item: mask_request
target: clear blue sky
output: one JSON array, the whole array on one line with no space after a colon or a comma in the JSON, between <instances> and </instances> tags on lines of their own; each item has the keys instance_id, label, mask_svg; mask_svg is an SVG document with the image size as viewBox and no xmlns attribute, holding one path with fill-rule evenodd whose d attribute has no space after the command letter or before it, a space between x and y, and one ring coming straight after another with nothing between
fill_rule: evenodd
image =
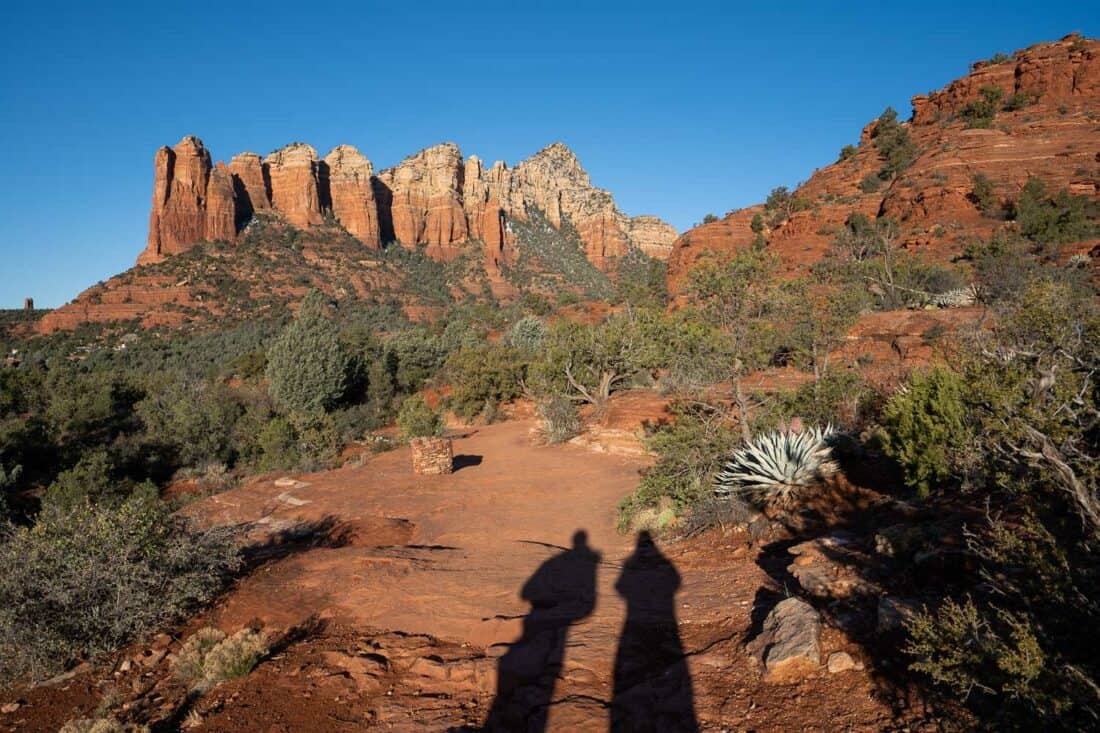
<instances>
[{"instance_id":1,"label":"clear blue sky","mask_svg":"<svg viewBox=\"0 0 1100 733\"><path fill-rule=\"evenodd\" d=\"M354 2L64 2L7 0L0 15L0 137L7 147L0 169L0 307L17 307L28 294L42 306L60 306L89 285L128 268L145 244L155 148L196 133L219 160L246 149L265 154L292 140L308 141L323 153L338 143L355 144L381 169L430 144L452 140L467 154L514 163L556 139L573 147L597 185L610 189L627 214L657 213L682 230L703 217L759 201L776 185L792 186L834 159L841 145L856 141L861 126L891 104L907 117L910 98L965 74L968 62L1076 31L1100 34L1100 5L1086 1L947 3L774 3L624 2Z\"/></svg>"}]
</instances>

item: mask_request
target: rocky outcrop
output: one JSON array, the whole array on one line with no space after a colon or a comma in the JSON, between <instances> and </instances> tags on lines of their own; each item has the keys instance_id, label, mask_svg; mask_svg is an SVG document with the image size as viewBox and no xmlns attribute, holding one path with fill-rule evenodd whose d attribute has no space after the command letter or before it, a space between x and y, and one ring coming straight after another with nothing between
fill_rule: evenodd
<instances>
[{"instance_id":1,"label":"rocky outcrop","mask_svg":"<svg viewBox=\"0 0 1100 733\"><path fill-rule=\"evenodd\" d=\"M320 166L321 191L328 194L328 205L334 216L349 233L371 248L378 248L382 246L377 204L374 194L372 180L373 171L371 162L354 147L349 145L339 145L326 155Z\"/></svg>"},{"instance_id":2,"label":"rocky outcrop","mask_svg":"<svg viewBox=\"0 0 1100 733\"><path fill-rule=\"evenodd\" d=\"M967 243L988 237L1005 224L999 217L983 215L974 193L974 180L979 175L991 182L994 195L1003 203L1014 200L1029 177L1040 178L1052 194L1064 188L1072 194L1100 198L1100 171L1097 167L1096 122L1100 109L1100 41L1072 35L1056 42L1034 45L1003 60L976 63L970 73L936 92L913 98L913 118L904 125L918 153L911 166L889 181L877 178L885 163L874 142L875 121L863 127L859 145L836 162L816 171L793 194L808 206L784 219L765 215L763 237L788 273L799 272L821 260L847 219L855 212L871 217L888 216L900 225L899 245L922 256L946 262L960 257ZM755 214L767 214L761 205L729 213L724 219L693 228L678 238L669 257L668 284L670 292L682 302L686 274L706 257L727 257L752 245L757 236L751 227ZM962 113L989 87L997 87L1002 93L988 127L975 129Z\"/></svg>"},{"instance_id":3,"label":"rocky outcrop","mask_svg":"<svg viewBox=\"0 0 1100 733\"><path fill-rule=\"evenodd\" d=\"M300 228L319 225L322 221L318 179L318 153L312 146L302 143L292 143L264 158L264 164L268 171L272 204L293 225Z\"/></svg>"},{"instance_id":4,"label":"rocky outcrop","mask_svg":"<svg viewBox=\"0 0 1100 733\"><path fill-rule=\"evenodd\" d=\"M667 260L671 254L672 246L677 234L675 228L656 216L643 215L634 217L629 220L627 235L632 244L650 257L661 260Z\"/></svg>"},{"instance_id":5,"label":"rocky outcrop","mask_svg":"<svg viewBox=\"0 0 1100 733\"><path fill-rule=\"evenodd\" d=\"M913 97L913 123L917 125L931 124L958 115L970 104L981 99L983 89L995 87L1001 90L1003 100L1019 94L1032 104L1040 104L1051 109L1061 107L1068 110L1076 104L1094 100L1100 92L1100 56L1096 43L1073 33L1057 42L1038 44L1007 57L975 63L970 73L938 91Z\"/></svg>"},{"instance_id":6,"label":"rocky outcrop","mask_svg":"<svg viewBox=\"0 0 1100 733\"><path fill-rule=\"evenodd\" d=\"M461 153L454 143L446 143L425 149L406 159L396 167L381 172L377 178L388 191L389 205L389 219L394 239L407 247L426 244L429 256L439 259L451 259L460 252L458 246L469 239L466 218L462 203L464 167Z\"/></svg>"},{"instance_id":7,"label":"rocky outcrop","mask_svg":"<svg viewBox=\"0 0 1100 733\"><path fill-rule=\"evenodd\" d=\"M595 187L572 151L562 143L552 144L511 169L501 160L486 168L475 155L464 162L460 150L451 142L424 149L395 166L374 175L370 161L351 145L336 146L322 161L313 147L295 142L262 159L256 153L240 153L227 166L213 167L199 138L187 137L175 148L158 151L149 246L138 262L153 262L208 239L232 240L257 212L272 211L300 229L320 225L327 210L350 234L373 249L395 241L407 247L424 246L429 257L446 260L457 256L469 240L484 243L486 268L492 281L499 280L500 266L514 258L516 242L511 241L509 220L527 220L536 208L557 228L567 223L576 228L591 262L607 271L632 247L660 259L667 259L676 233L672 227L652 215L628 218L616 206L609 192Z\"/></svg>"},{"instance_id":8,"label":"rocky outcrop","mask_svg":"<svg viewBox=\"0 0 1100 733\"><path fill-rule=\"evenodd\" d=\"M234 156L228 166L233 179L237 203L236 224L238 229L243 228L256 212L271 210L270 186L261 156L251 152L245 152Z\"/></svg>"},{"instance_id":9,"label":"rocky outcrop","mask_svg":"<svg viewBox=\"0 0 1100 733\"><path fill-rule=\"evenodd\" d=\"M210 155L199 138L187 136L173 148L163 147L156 153L154 163L154 191L147 247L139 258L138 263L156 261L166 256L182 252L195 242L207 239L206 196L212 167Z\"/></svg>"}]
</instances>

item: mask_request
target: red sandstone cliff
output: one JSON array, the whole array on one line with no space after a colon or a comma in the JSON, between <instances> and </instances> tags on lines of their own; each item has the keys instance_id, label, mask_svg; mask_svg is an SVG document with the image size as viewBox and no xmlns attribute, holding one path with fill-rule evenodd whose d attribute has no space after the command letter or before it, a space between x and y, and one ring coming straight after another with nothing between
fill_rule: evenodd
<instances>
[{"instance_id":1,"label":"red sandstone cliff","mask_svg":"<svg viewBox=\"0 0 1100 733\"><path fill-rule=\"evenodd\" d=\"M654 216L629 218L617 208L609 192L592 186L589 176L570 149L557 142L511 169L500 160L487 170L475 155L464 162L458 147L449 142L423 150L375 176L370 161L352 146L340 145L321 160L313 147L295 142L262 159L252 152L234 156L229 166L211 166L210 157L199 138L187 137L174 149L162 148L155 157L154 197L148 246L138 259L139 264L153 263L202 241L220 238L231 242L256 212L273 211L299 229L320 225L327 210L351 234L372 249L394 240L407 247L424 246L429 256L445 260L455 257L468 240L483 241L490 275L513 256L508 219L527 219L532 208L543 210L555 227L568 218L577 229L592 263L607 270L633 246L660 260L667 258L676 230Z\"/></svg>"},{"instance_id":2,"label":"red sandstone cliff","mask_svg":"<svg viewBox=\"0 0 1100 733\"><path fill-rule=\"evenodd\" d=\"M1064 188L1075 194L1100 197L1100 138L1096 121L1100 116L1100 41L1072 35L1056 42L1039 44L1018 52L1000 64L976 63L970 73L939 91L913 97L913 117L906 125L919 156L901 175L872 192L862 191L859 183L882 168L883 161L871 139L874 122L865 128L855 155L817 170L794 194L811 206L765 232L768 245L792 271L822 258L838 230L852 212L890 216L900 223L903 246L942 260L958 255L969 240L987 236L1004 223L982 215L973 194L975 175L980 174L991 180L996 195L1003 201L1014 200L1028 177L1040 177L1052 193ZM724 219L688 230L675 242L669 260L669 292L678 293L687 272L705 256L721 256L750 245L755 236L750 227L753 216L764 208L757 206L730 213ZM1001 89L1001 102L989 129L969 129L961 113L991 85ZM1018 94L1019 108L1005 110L1005 102Z\"/></svg>"}]
</instances>

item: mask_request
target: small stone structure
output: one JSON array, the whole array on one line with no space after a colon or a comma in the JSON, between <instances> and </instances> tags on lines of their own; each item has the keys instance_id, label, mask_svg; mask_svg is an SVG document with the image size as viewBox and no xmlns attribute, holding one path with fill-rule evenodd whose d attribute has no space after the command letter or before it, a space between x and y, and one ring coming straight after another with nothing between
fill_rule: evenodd
<instances>
[{"instance_id":1,"label":"small stone structure","mask_svg":"<svg viewBox=\"0 0 1100 733\"><path fill-rule=\"evenodd\" d=\"M34 310L34 302L32 297L26 297L24 300L24 304L23 309L26 311L30 311Z\"/></svg>"},{"instance_id":2,"label":"small stone structure","mask_svg":"<svg viewBox=\"0 0 1100 733\"><path fill-rule=\"evenodd\" d=\"M449 474L453 472L453 448L451 438L429 436L413 438L410 442L412 454L412 461L414 472L421 475L428 475Z\"/></svg>"}]
</instances>

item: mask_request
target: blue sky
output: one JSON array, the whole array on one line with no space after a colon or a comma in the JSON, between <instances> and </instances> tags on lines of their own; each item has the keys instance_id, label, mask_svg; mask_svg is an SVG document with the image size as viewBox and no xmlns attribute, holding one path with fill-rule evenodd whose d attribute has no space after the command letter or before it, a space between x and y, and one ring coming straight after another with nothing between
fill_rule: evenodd
<instances>
[{"instance_id":1,"label":"blue sky","mask_svg":"<svg viewBox=\"0 0 1100 733\"><path fill-rule=\"evenodd\" d=\"M468 154L515 163L555 139L572 146L597 185L610 189L627 214L660 214L682 231L711 211L717 214L761 200L776 185L794 185L834 159L841 145L857 141L860 128L889 104L908 116L910 96L934 89L965 73L969 62L1077 31L1100 35L1100 6L1090 2L886 3L831 3L571 2L365 2L343 3L217 2L62 2L7 0L0 25L0 137L7 145L0 171L0 307L18 307L27 294L48 308L69 301L87 286L128 268L145 244L155 149L191 133L202 137L216 160L246 149L264 154L292 140L311 142L322 154L338 143L354 144L381 169L428 145L453 140Z\"/></svg>"}]
</instances>

